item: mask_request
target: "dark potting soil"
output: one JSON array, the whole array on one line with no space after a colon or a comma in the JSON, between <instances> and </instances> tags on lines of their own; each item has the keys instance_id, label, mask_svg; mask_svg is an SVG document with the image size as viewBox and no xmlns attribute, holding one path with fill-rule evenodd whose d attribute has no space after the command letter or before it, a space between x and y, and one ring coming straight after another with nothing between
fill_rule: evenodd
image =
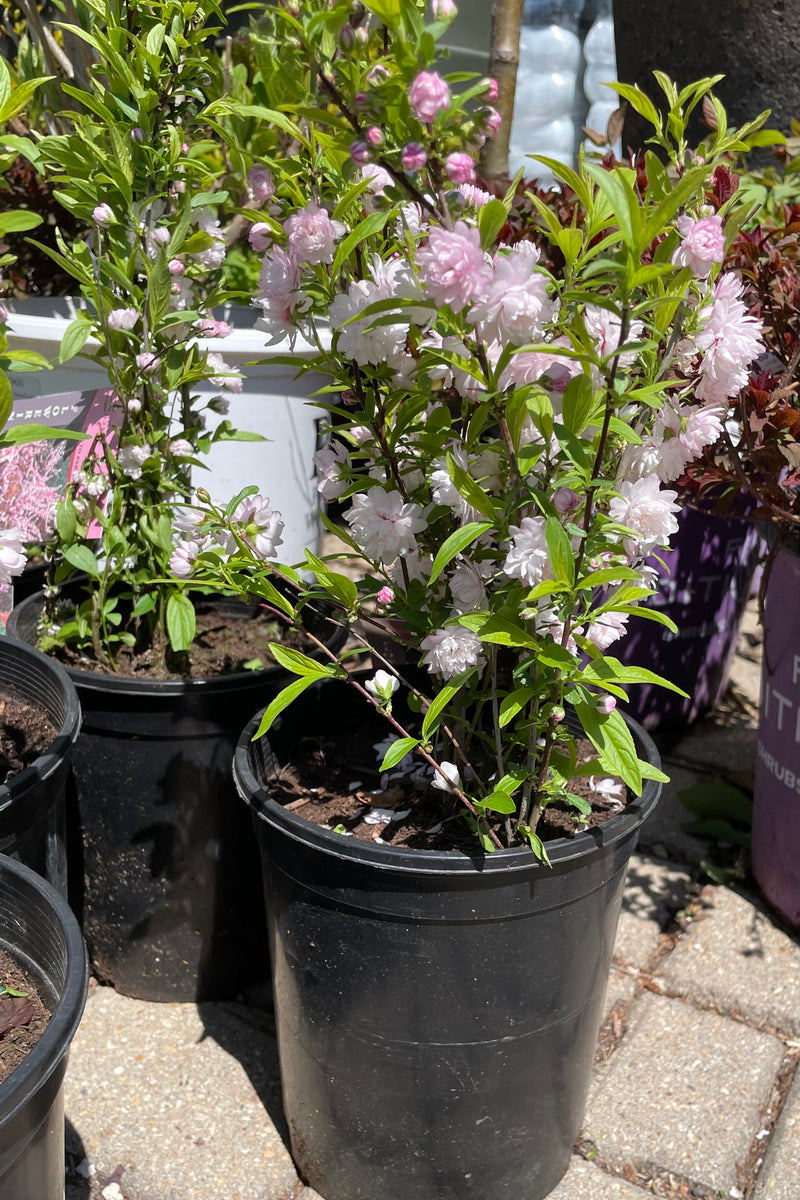
<instances>
[{"instance_id":1,"label":"dark potting soil","mask_svg":"<svg viewBox=\"0 0 800 1200\"><path fill-rule=\"evenodd\" d=\"M57 729L45 710L37 704L29 702L12 691L3 690L0 694L0 786L49 749L57 734Z\"/></svg>"},{"instance_id":2,"label":"dark potting soil","mask_svg":"<svg viewBox=\"0 0 800 1200\"><path fill-rule=\"evenodd\" d=\"M475 852L476 836L463 818L464 806L455 796L431 787L430 777L419 779L395 769L380 775L374 729L362 729L335 740L307 738L294 748L291 765L282 768L267 786L274 799L309 822L330 828L364 841L375 841L422 850ZM543 841L573 835L580 828L599 825L621 810L589 784L589 777L579 776L570 781L570 789L593 804L591 814L585 817L562 801L546 807L536 831ZM578 740L578 760L585 763L595 757L595 749L587 739ZM503 841L500 818L495 826ZM425 767L422 759L415 756L418 767ZM622 795L627 799L627 791L622 784Z\"/></svg>"},{"instance_id":3,"label":"dark potting soil","mask_svg":"<svg viewBox=\"0 0 800 1200\"><path fill-rule=\"evenodd\" d=\"M275 666L275 661L268 647L268 642L277 642L310 655L316 647L303 632L287 625L265 610L254 607L240 610L231 604L197 613L197 634L190 651L168 655L167 661L153 650L137 652L135 648L121 647L116 656L116 672L84 653L68 647L60 647L50 652L66 666L99 673L154 680L209 678Z\"/></svg>"},{"instance_id":4,"label":"dark potting soil","mask_svg":"<svg viewBox=\"0 0 800 1200\"><path fill-rule=\"evenodd\" d=\"M51 1014L35 985L10 954L0 948L0 990L0 1006L0 1085L21 1062L38 1041L49 1021ZM8 989L26 994L17 996L9 994Z\"/></svg>"}]
</instances>

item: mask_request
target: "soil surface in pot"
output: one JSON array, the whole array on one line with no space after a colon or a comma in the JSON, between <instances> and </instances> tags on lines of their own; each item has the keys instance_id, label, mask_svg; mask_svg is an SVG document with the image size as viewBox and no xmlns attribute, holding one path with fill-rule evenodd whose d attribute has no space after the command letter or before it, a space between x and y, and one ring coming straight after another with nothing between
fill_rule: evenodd
<instances>
[{"instance_id":1,"label":"soil surface in pot","mask_svg":"<svg viewBox=\"0 0 800 1200\"><path fill-rule=\"evenodd\" d=\"M432 770L417 756L408 756L396 768L382 774L378 769L388 745L374 742L374 732L367 728L335 740L306 738L293 749L292 761L268 782L269 795L305 820L363 840L432 851L475 851L477 838L463 818L465 810L459 799L431 786ZM580 829L601 824L620 811L627 799L627 790L621 780L598 772L597 778L603 780L603 790L599 791L591 776L577 776L570 781L571 790L592 804L592 813L584 816L562 801L547 806L536 830L543 841L572 835ZM589 762L596 754L589 739L578 739L578 762Z\"/></svg>"},{"instance_id":2,"label":"soil surface in pot","mask_svg":"<svg viewBox=\"0 0 800 1200\"><path fill-rule=\"evenodd\" d=\"M5 1080L37 1043L48 1023L51 1014L31 980L9 953L0 948L0 1085Z\"/></svg>"},{"instance_id":3,"label":"soil surface in pot","mask_svg":"<svg viewBox=\"0 0 800 1200\"><path fill-rule=\"evenodd\" d=\"M137 652L135 648L121 647L117 653L116 672L99 663L84 652L62 646L47 651L68 667L119 676L154 680L195 679L223 676L244 671L275 667L276 663L268 647L268 642L277 642L311 656L316 645L300 631L287 625L265 609L224 604L197 611L197 636L190 651L169 655L166 666L162 658L153 651Z\"/></svg>"},{"instance_id":4,"label":"soil surface in pot","mask_svg":"<svg viewBox=\"0 0 800 1200\"><path fill-rule=\"evenodd\" d=\"M0 694L0 786L49 749L57 734L57 729L45 710L35 703L29 702L13 692L2 690Z\"/></svg>"}]
</instances>

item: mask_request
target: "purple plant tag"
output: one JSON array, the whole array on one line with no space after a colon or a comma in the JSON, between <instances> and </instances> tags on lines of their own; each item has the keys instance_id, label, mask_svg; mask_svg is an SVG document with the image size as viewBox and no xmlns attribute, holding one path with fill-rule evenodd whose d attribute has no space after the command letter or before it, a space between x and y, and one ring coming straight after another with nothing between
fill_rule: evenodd
<instances>
[{"instance_id":1,"label":"purple plant tag","mask_svg":"<svg viewBox=\"0 0 800 1200\"><path fill-rule=\"evenodd\" d=\"M754 789L754 804L751 852L753 872L767 899L795 925L800 925L800 553L783 547L775 559L768 582L765 610L759 730Z\"/></svg>"},{"instance_id":2,"label":"purple plant tag","mask_svg":"<svg viewBox=\"0 0 800 1200\"><path fill-rule=\"evenodd\" d=\"M654 685L631 686L626 710L648 729L686 726L715 706L724 691L737 640L739 626L760 552L761 539L756 525L737 518L725 519L687 507L681 513L679 530L672 540L672 549L661 556L668 570L655 558L648 560L661 576L658 592L650 605L669 616L679 628L677 634L649 620L630 617L628 634L619 644L618 658L626 664L649 668L688 692L689 700Z\"/></svg>"}]
</instances>

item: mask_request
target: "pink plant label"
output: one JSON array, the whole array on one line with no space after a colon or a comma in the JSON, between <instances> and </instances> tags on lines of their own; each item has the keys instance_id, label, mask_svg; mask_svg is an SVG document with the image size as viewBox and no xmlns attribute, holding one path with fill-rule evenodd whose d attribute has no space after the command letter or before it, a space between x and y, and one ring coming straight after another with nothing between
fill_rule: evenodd
<instances>
[{"instance_id":1,"label":"pink plant label","mask_svg":"<svg viewBox=\"0 0 800 1200\"><path fill-rule=\"evenodd\" d=\"M121 411L114 389L105 388L54 394L33 399L18 398L8 420L9 429L24 424L42 424L53 428L85 433L87 437L81 441L58 439L27 443L0 451L0 473L2 480L0 491L0 528L19 528L27 542L41 542L48 537L53 527L55 505L67 483L75 479L92 448L97 445L100 435L112 449L117 442ZM0 587L0 632L13 603L11 587ZM89 529L89 538L99 537L102 531L98 521L94 521ZM107 475L102 459L96 468Z\"/></svg>"}]
</instances>

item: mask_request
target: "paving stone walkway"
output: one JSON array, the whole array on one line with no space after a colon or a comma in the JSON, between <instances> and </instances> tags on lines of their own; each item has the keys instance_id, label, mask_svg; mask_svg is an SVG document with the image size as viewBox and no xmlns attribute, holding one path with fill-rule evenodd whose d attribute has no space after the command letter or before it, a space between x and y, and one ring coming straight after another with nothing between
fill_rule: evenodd
<instances>
[{"instance_id":1,"label":"paving stone walkway","mask_svg":"<svg viewBox=\"0 0 800 1200\"><path fill-rule=\"evenodd\" d=\"M764 907L745 880L730 886L710 884L699 864L715 855L708 843L682 829L690 817L680 802L679 791L707 778L746 786L753 762L757 674L753 667L753 623L749 623L723 712L697 726L664 754L672 780L630 866L584 1128L569 1170L550 1200L721 1200L795 1200L800 1177L800 945ZM295 1175L281 1105L274 1032L269 1008L242 1004L148 1004L97 986L93 991L71 1053L66 1083L68 1131L67 1200L320 1200Z\"/></svg>"}]
</instances>

